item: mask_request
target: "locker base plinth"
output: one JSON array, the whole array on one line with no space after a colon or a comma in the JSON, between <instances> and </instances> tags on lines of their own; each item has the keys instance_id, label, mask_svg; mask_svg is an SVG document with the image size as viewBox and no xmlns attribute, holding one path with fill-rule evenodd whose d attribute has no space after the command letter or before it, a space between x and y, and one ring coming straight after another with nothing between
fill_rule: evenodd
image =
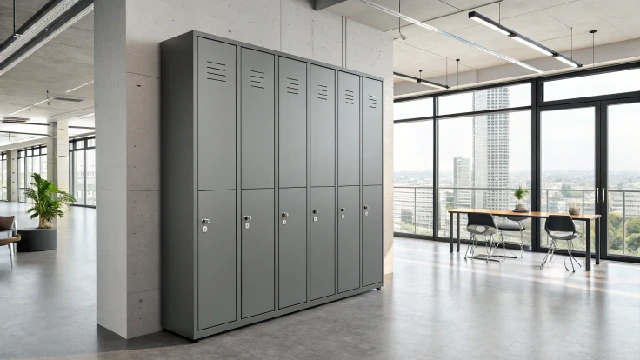
<instances>
[{"instance_id":1,"label":"locker base plinth","mask_svg":"<svg viewBox=\"0 0 640 360\"><path fill-rule=\"evenodd\" d=\"M228 323L202 330L197 330L194 337L186 336L175 332L169 329L165 328L163 330L181 337L186 338L192 342L196 342L201 339L221 333L264 321L299 311L304 310L346 298L358 295L369 291L382 289L383 283L376 283L359 288L359 289L348 291L327 297L322 298L270 312L253 317L248 318L244 318L238 321Z\"/></svg>"}]
</instances>

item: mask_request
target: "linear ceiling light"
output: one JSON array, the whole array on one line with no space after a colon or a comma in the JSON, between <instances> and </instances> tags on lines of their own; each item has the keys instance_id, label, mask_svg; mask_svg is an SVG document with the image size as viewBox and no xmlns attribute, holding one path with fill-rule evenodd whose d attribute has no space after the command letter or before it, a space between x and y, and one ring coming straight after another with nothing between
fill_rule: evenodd
<instances>
[{"instance_id":1,"label":"linear ceiling light","mask_svg":"<svg viewBox=\"0 0 640 360\"><path fill-rule=\"evenodd\" d=\"M406 21L431 31L433 31L461 42L474 47L491 55L523 67L527 69L539 73L544 72L530 65L508 56L486 48L480 45L455 35L443 30L439 29L398 12L375 3L369 0L359 0L362 2L378 10L386 13L392 16L398 17Z\"/></svg>"},{"instance_id":2,"label":"linear ceiling light","mask_svg":"<svg viewBox=\"0 0 640 360\"><path fill-rule=\"evenodd\" d=\"M393 75L399 78L406 79L421 84L439 89L443 89L445 90L450 88L449 86L438 83L433 82L419 78L414 77L394 71Z\"/></svg>"},{"instance_id":3,"label":"linear ceiling light","mask_svg":"<svg viewBox=\"0 0 640 360\"><path fill-rule=\"evenodd\" d=\"M25 24L26 29L20 29L16 35L3 43L0 48L0 76L4 74L58 35L72 25L92 11L94 7L92 0L59 0L55 5L42 14L38 13L39 18L34 22L30 24Z\"/></svg>"},{"instance_id":4,"label":"linear ceiling light","mask_svg":"<svg viewBox=\"0 0 640 360\"><path fill-rule=\"evenodd\" d=\"M510 29L475 11L471 11L469 14L469 18L498 32L511 38L516 41L544 54L544 55L553 57L562 62L575 68L582 67L583 65L555 51L550 49L543 45Z\"/></svg>"}]
</instances>

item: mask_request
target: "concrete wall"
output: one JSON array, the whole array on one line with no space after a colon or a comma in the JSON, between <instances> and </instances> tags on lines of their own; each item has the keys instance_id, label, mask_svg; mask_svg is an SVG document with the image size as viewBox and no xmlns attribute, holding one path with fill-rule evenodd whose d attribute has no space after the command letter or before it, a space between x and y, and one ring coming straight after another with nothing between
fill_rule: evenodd
<instances>
[{"instance_id":1,"label":"concrete wall","mask_svg":"<svg viewBox=\"0 0 640 360\"><path fill-rule=\"evenodd\" d=\"M100 175L98 182L98 323L128 338L160 330L160 232L160 148L159 144L160 104L160 71L159 42L193 29L385 77L387 84L385 88L385 225L386 273L392 272L392 96L392 40L378 31L327 12L312 10L312 0L228 0L218 1L196 0L96 0L95 20L96 34L95 72L96 88L96 131L98 139L97 158Z\"/></svg>"}]
</instances>

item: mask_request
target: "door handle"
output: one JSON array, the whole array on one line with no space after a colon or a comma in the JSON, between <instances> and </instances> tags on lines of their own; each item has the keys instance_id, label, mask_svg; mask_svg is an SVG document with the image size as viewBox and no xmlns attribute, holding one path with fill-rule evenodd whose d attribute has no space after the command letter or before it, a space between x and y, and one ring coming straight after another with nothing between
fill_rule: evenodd
<instances>
[{"instance_id":1,"label":"door handle","mask_svg":"<svg viewBox=\"0 0 640 360\"><path fill-rule=\"evenodd\" d=\"M606 202L605 201L605 197L606 189L604 188L602 188L602 203Z\"/></svg>"},{"instance_id":2,"label":"door handle","mask_svg":"<svg viewBox=\"0 0 640 360\"><path fill-rule=\"evenodd\" d=\"M599 203L599 188L596 188L596 204Z\"/></svg>"},{"instance_id":3,"label":"door handle","mask_svg":"<svg viewBox=\"0 0 640 360\"><path fill-rule=\"evenodd\" d=\"M202 220L202 224L209 224L211 223L210 219L207 218L203 218Z\"/></svg>"}]
</instances>

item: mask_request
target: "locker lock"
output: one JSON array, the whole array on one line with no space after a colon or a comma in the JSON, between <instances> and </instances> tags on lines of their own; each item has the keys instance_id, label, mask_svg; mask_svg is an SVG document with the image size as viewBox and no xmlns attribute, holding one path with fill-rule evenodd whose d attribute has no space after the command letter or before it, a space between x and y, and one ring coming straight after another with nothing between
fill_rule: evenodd
<instances>
[{"instance_id":1,"label":"locker lock","mask_svg":"<svg viewBox=\"0 0 640 360\"><path fill-rule=\"evenodd\" d=\"M207 218L203 218L202 220L202 224L209 224L211 223L210 219Z\"/></svg>"},{"instance_id":2,"label":"locker lock","mask_svg":"<svg viewBox=\"0 0 640 360\"><path fill-rule=\"evenodd\" d=\"M282 212L281 216L284 218L285 218L289 217L289 213L286 212Z\"/></svg>"},{"instance_id":3,"label":"locker lock","mask_svg":"<svg viewBox=\"0 0 640 360\"><path fill-rule=\"evenodd\" d=\"M345 210L345 208L341 208L341 210L339 211L344 212Z\"/></svg>"},{"instance_id":4,"label":"locker lock","mask_svg":"<svg viewBox=\"0 0 640 360\"><path fill-rule=\"evenodd\" d=\"M251 216L244 216L244 220L249 221L251 220Z\"/></svg>"},{"instance_id":5,"label":"locker lock","mask_svg":"<svg viewBox=\"0 0 640 360\"><path fill-rule=\"evenodd\" d=\"M363 209L364 207L364 210L368 210L369 208L369 206L368 205L364 205Z\"/></svg>"},{"instance_id":6,"label":"locker lock","mask_svg":"<svg viewBox=\"0 0 640 360\"><path fill-rule=\"evenodd\" d=\"M313 210L313 212L312 210L313 214L318 214L318 210Z\"/></svg>"}]
</instances>

